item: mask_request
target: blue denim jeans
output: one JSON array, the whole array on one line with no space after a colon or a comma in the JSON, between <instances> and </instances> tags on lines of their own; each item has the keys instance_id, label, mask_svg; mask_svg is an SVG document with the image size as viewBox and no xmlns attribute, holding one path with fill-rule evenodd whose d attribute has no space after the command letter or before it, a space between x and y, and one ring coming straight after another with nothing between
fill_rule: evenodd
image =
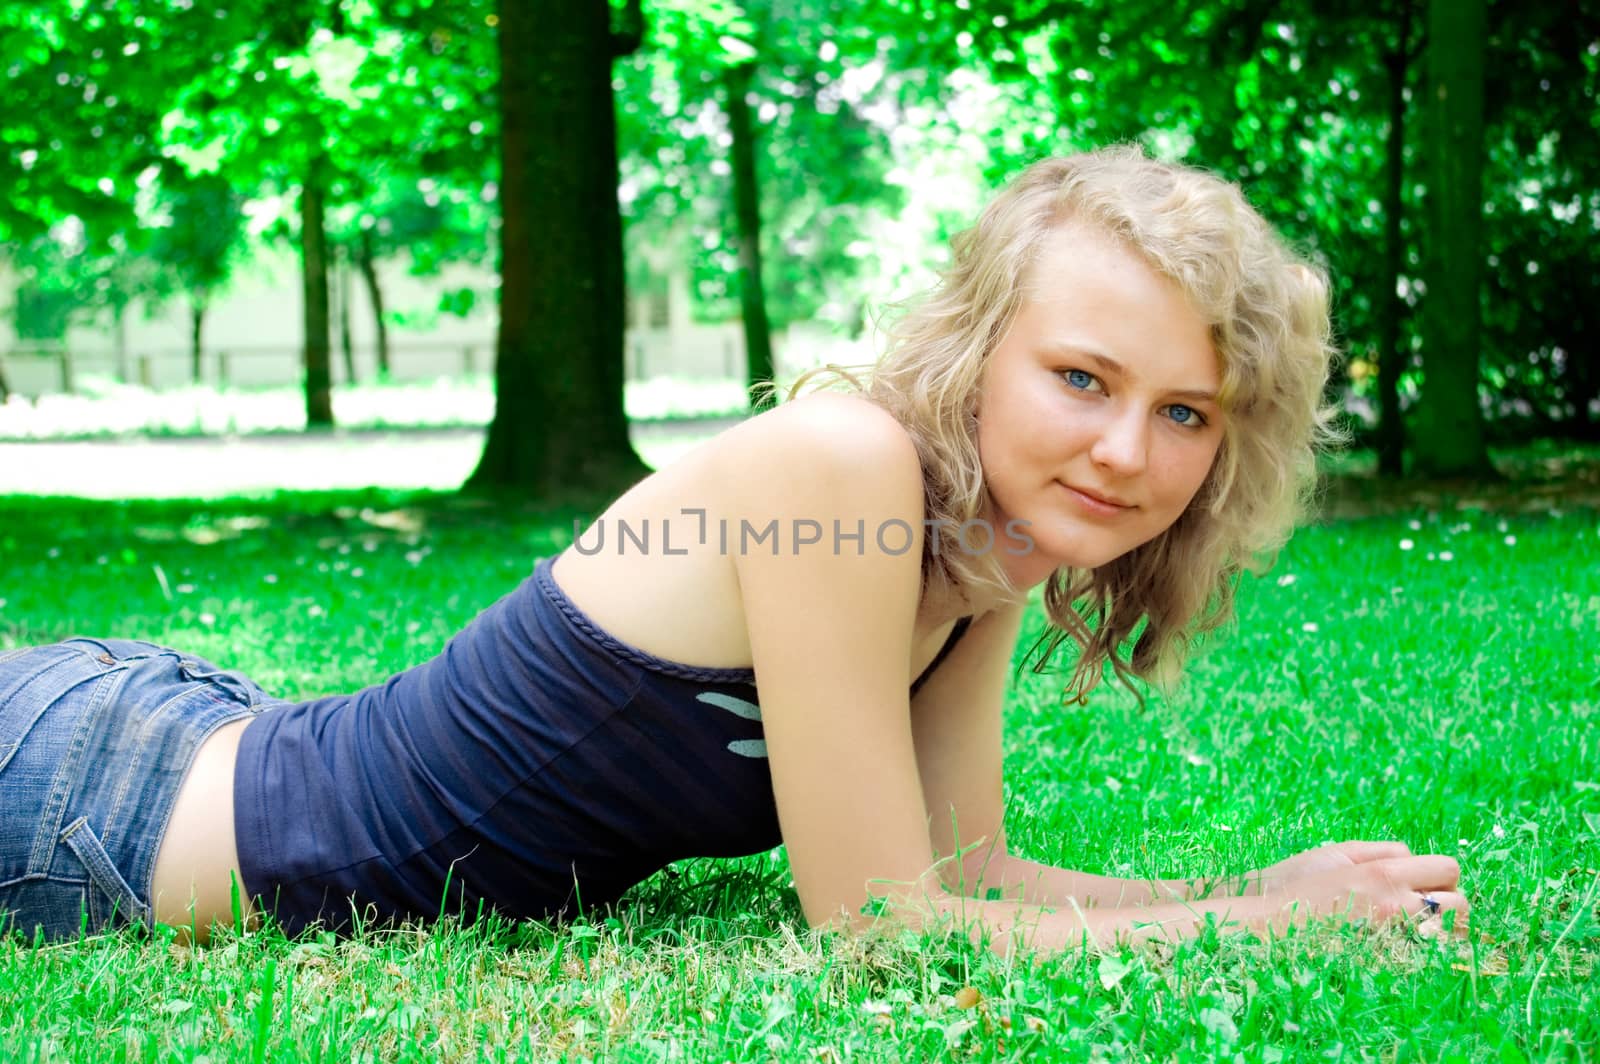
<instances>
[{"instance_id":1,"label":"blue denim jeans","mask_svg":"<svg viewBox=\"0 0 1600 1064\"><path fill-rule=\"evenodd\" d=\"M11 928L30 938L59 939L130 923L149 924L153 866L181 784L202 742L221 725L253 714L272 701L255 683L192 655L140 641L81 638L0 653L0 928Z\"/></svg>"}]
</instances>

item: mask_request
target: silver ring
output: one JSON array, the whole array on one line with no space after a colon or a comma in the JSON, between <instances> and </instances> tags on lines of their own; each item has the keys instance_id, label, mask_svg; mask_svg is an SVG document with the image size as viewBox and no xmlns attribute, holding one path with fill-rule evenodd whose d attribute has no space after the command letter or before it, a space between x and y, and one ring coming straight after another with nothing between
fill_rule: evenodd
<instances>
[{"instance_id":1,"label":"silver ring","mask_svg":"<svg viewBox=\"0 0 1600 1064\"><path fill-rule=\"evenodd\" d=\"M1422 900L1425 910L1425 916L1431 916L1436 914L1441 910L1441 905L1436 899L1429 895L1423 895Z\"/></svg>"}]
</instances>

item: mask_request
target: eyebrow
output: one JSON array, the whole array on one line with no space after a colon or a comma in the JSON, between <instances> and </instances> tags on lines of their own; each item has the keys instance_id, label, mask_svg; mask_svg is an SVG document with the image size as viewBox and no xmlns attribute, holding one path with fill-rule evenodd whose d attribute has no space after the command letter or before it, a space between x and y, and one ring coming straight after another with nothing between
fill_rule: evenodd
<instances>
[{"instance_id":1,"label":"eyebrow","mask_svg":"<svg viewBox=\"0 0 1600 1064\"><path fill-rule=\"evenodd\" d=\"M1047 349L1050 353L1058 355L1071 355L1085 358L1097 364L1100 368L1117 376L1126 378L1128 374L1126 368L1120 363L1106 355L1069 343L1047 344ZM1215 393L1202 389L1165 389L1164 394L1216 403L1219 399Z\"/></svg>"}]
</instances>

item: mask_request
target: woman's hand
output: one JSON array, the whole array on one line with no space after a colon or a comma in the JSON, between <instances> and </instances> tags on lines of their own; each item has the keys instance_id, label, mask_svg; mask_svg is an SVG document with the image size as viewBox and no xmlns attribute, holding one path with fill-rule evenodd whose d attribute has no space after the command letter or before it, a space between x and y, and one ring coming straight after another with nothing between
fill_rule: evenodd
<instances>
[{"instance_id":1,"label":"woman's hand","mask_svg":"<svg viewBox=\"0 0 1600 1064\"><path fill-rule=\"evenodd\" d=\"M1338 855L1349 863L1293 879L1266 892L1286 904L1303 904L1310 915L1343 915L1353 920L1365 919L1377 925L1406 919L1414 923L1418 932L1432 937L1445 931L1445 914L1454 913L1452 929L1457 936L1466 934L1471 903L1459 892L1459 864L1452 858L1440 855L1380 857L1356 862L1354 856L1369 852L1358 849ZM1298 856L1305 858L1339 847L1326 847ZM1342 845L1358 847L1371 844L1355 843ZM1312 862L1307 861L1296 867L1305 867ZM1318 860L1335 860L1331 855Z\"/></svg>"},{"instance_id":2,"label":"woman's hand","mask_svg":"<svg viewBox=\"0 0 1600 1064\"><path fill-rule=\"evenodd\" d=\"M1292 881L1379 860L1408 857L1412 855L1408 846L1400 842L1349 841L1308 850L1262 869L1247 873L1249 884L1246 894L1256 895L1279 891Z\"/></svg>"}]
</instances>

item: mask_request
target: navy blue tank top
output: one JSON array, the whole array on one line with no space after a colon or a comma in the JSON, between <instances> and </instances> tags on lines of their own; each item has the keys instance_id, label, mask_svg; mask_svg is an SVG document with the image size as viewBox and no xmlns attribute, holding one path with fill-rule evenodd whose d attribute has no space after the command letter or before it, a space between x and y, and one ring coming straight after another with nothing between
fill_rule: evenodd
<instances>
[{"instance_id":1,"label":"navy blue tank top","mask_svg":"<svg viewBox=\"0 0 1600 1064\"><path fill-rule=\"evenodd\" d=\"M252 720L241 736L234 786L236 835L243 885L293 935L316 921L337 929L349 927L352 910L378 922L458 914L470 919L489 907L514 917L550 919L608 903L671 861L690 856L738 856L765 851L781 842L752 669L693 667L660 659L613 638L578 609L553 581L547 557L517 589L485 610L432 659L358 693L275 707ZM911 688L913 695L963 635L971 618L961 618L935 659Z\"/></svg>"}]
</instances>

